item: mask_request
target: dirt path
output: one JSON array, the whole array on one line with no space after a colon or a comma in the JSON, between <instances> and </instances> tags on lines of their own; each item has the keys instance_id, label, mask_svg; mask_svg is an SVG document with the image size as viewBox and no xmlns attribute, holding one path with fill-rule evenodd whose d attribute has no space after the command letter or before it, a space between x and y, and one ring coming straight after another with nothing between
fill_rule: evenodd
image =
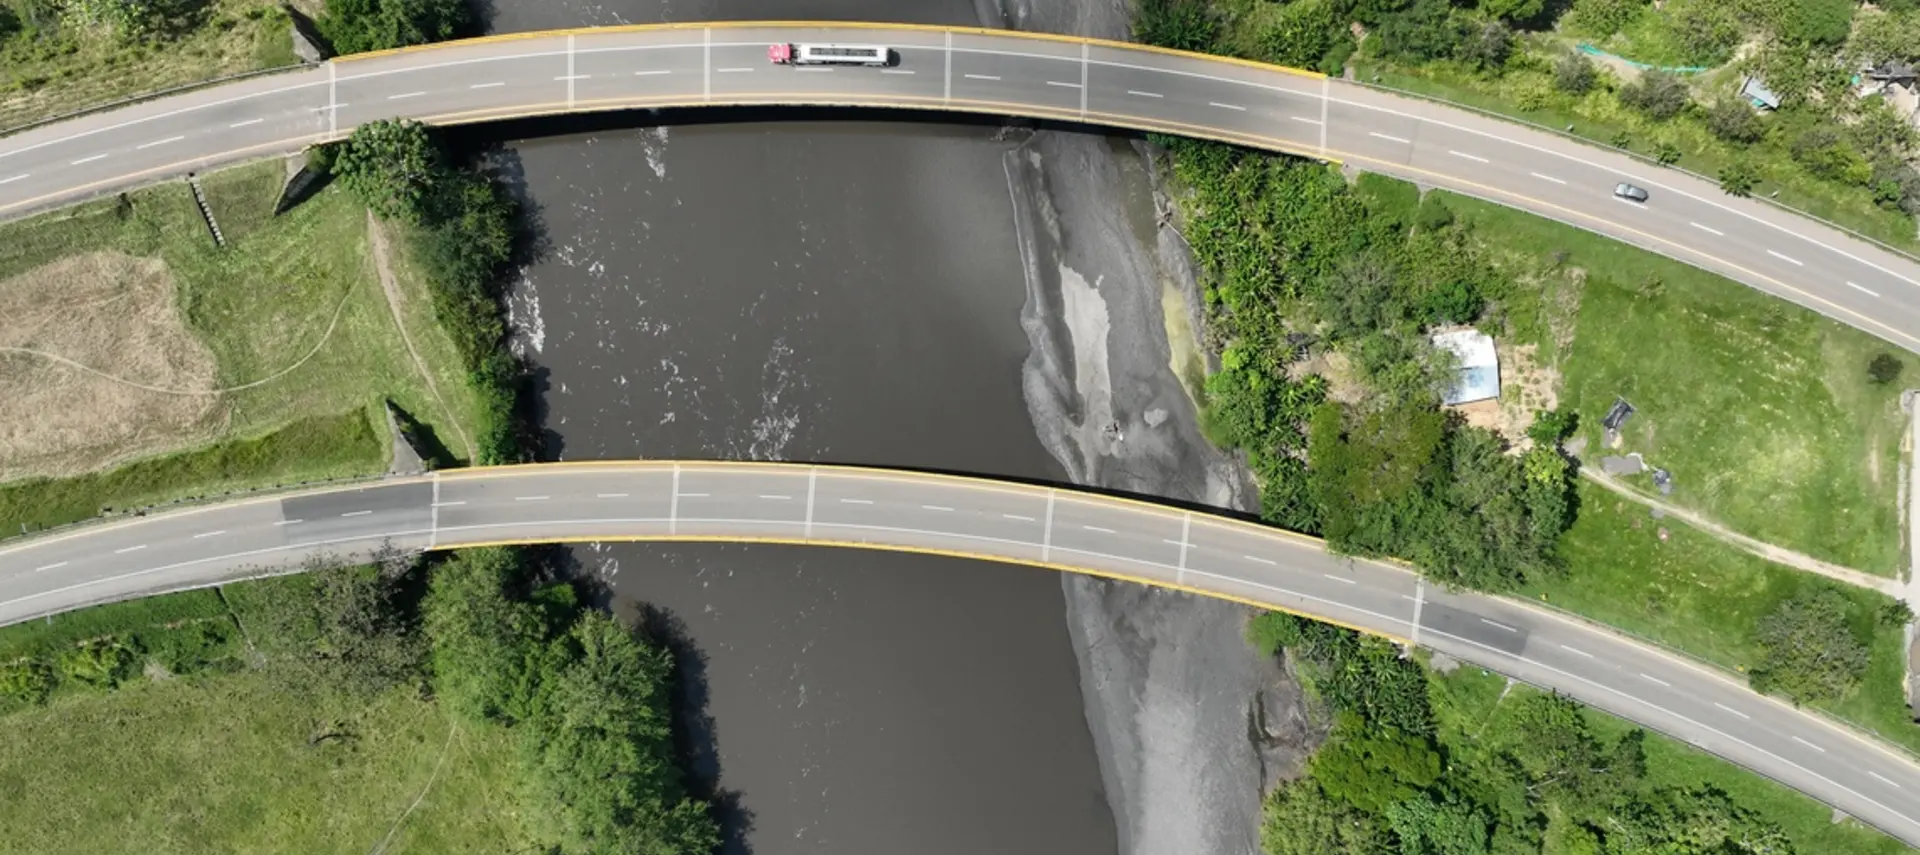
<instances>
[{"instance_id":1,"label":"dirt path","mask_svg":"<svg viewBox=\"0 0 1920 855\"><path fill-rule=\"evenodd\" d=\"M1635 491L1595 468L1582 466L1579 471L1583 477L1625 498L1663 512L1719 539L1770 561L1823 576L1844 583L1877 591L1898 598L1906 597L1905 585L1899 580L1880 577L1824 561L1743 535L1714 522L1695 512L1674 506Z\"/></svg>"},{"instance_id":2,"label":"dirt path","mask_svg":"<svg viewBox=\"0 0 1920 855\"><path fill-rule=\"evenodd\" d=\"M469 461L477 459L476 451L469 437L438 389L433 377L417 350L404 319L403 310L406 298L398 286L391 267L388 240L383 226L370 210L367 217L373 258L379 278L393 317L418 373L442 410L447 422L458 435Z\"/></svg>"}]
</instances>

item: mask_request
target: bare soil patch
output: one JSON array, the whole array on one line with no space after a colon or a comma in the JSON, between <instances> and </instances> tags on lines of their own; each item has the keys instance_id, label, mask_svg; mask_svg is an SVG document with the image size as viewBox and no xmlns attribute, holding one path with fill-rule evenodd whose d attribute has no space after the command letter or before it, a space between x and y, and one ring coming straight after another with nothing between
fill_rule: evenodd
<instances>
[{"instance_id":1,"label":"bare soil patch","mask_svg":"<svg viewBox=\"0 0 1920 855\"><path fill-rule=\"evenodd\" d=\"M0 481L42 476L64 476L102 469L123 461L189 445L215 434L222 417L215 389L217 365L212 353L190 332L177 306L175 281L163 262L114 252L96 252L63 259L0 281L0 401Z\"/></svg>"}]
</instances>

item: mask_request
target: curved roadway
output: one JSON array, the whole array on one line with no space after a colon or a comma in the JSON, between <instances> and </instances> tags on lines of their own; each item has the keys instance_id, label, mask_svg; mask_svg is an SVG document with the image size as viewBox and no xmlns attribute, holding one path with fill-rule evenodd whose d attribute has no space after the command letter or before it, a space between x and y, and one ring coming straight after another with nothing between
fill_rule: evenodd
<instances>
[{"instance_id":1,"label":"curved roadway","mask_svg":"<svg viewBox=\"0 0 1920 855\"><path fill-rule=\"evenodd\" d=\"M1536 130L1284 68L1111 42L1005 31L901 25L736 23L621 27L485 38L343 58L305 69L230 83L27 130L0 140L0 218L17 216L194 169L282 152L345 135L361 122L401 116L446 125L573 112L713 105L847 105L1016 115L1197 136L1339 161L1508 204L1647 247L1801 303L1910 350L1920 350L1920 263L1762 203L1729 197L1706 182ZM796 68L769 65L764 50L769 43L829 40L879 42L893 46L901 59L896 68ZM1623 179L1652 190L1645 206L1615 199L1609 191Z\"/></svg>"},{"instance_id":2,"label":"curved roadway","mask_svg":"<svg viewBox=\"0 0 1920 855\"><path fill-rule=\"evenodd\" d=\"M365 555L386 542L403 549L443 549L494 543L627 540L760 542L873 548L1025 564L1123 579L1293 611L1440 651L1557 691L1688 741L1813 795L1910 843L1920 843L1920 765L1866 738L1747 690L1744 685L1606 631L1498 598L1434 590L1409 571L1387 564L1330 557L1319 540L1216 516L1062 488L888 470L772 463L653 462L552 464L454 471L357 488L312 491L164 514L18 542L0 550L0 624L91 604L271 572L314 554Z\"/></svg>"},{"instance_id":3,"label":"curved roadway","mask_svg":"<svg viewBox=\"0 0 1920 855\"><path fill-rule=\"evenodd\" d=\"M160 99L0 138L0 219L198 169L341 137L362 121L399 116L446 124L573 112L697 105L831 104L1008 114L1186 134L1340 161L1496 200L1648 247L1802 303L1908 349L1920 349L1920 264L1755 202L1727 198L1711 185L1542 133L1285 69L1120 44L998 31L865 25L720 24L616 28L477 40L357 57ZM182 511L0 547L0 622L285 567L314 552L364 553L386 540L403 547L444 548L490 542L615 539L769 541L935 552L1127 578L1298 611L1426 646L1567 694L1697 744L1837 806L1910 843L1920 843L1920 765L1869 740L1750 692L1743 685L1609 633L1493 597L1437 593L1394 566L1329 558L1317 541L1226 520L1070 491L895 472L765 464L593 464L468 471ZM884 41L901 54L898 68L813 70L769 66L763 48L774 41ZM1626 179L1653 191L1646 206L1614 200L1608 190Z\"/></svg>"}]
</instances>

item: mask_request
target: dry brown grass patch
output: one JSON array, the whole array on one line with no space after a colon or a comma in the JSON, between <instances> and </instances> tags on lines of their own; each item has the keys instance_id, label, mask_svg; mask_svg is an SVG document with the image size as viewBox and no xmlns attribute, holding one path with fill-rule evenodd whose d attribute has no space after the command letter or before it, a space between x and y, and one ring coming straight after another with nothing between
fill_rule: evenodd
<instances>
[{"instance_id":1,"label":"dry brown grass patch","mask_svg":"<svg viewBox=\"0 0 1920 855\"><path fill-rule=\"evenodd\" d=\"M0 437L0 481L41 476L64 476L102 469L123 461L189 445L215 434L220 418L219 398L212 394L218 370L213 354L191 333L177 307L175 281L162 261L100 251L67 258L0 281L0 349ZM173 394L156 390L203 394Z\"/></svg>"}]
</instances>

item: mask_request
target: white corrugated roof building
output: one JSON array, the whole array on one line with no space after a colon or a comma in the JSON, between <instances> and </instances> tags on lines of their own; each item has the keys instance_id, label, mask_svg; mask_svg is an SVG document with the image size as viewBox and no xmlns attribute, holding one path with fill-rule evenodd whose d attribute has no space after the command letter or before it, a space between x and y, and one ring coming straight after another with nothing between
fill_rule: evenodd
<instances>
[{"instance_id":1,"label":"white corrugated roof building","mask_svg":"<svg viewBox=\"0 0 1920 855\"><path fill-rule=\"evenodd\" d=\"M1456 379L1443 396L1443 403L1448 406L1498 398L1500 391L1498 359L1492 337L1472 328L1450 332L1435 334L1432 339L1434 345L1452 352L1457 357L1458 369Z\"/></svg>"}]
</instances>

